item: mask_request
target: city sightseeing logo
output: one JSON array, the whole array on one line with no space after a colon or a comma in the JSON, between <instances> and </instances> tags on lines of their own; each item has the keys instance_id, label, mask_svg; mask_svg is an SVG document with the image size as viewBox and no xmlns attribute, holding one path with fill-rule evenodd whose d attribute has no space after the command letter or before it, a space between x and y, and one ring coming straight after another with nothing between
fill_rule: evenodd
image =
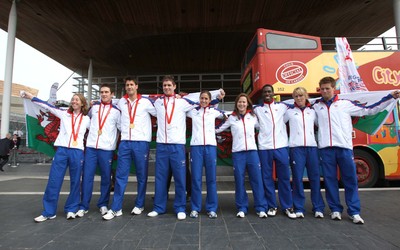
<instances>
[{"instance_id":1,"label":"city sightseeing logo","mask_svg":"<svg viewBox=\"0 0 400 250\"><path fill-rule=\"evenodd\" d=\"M278 81L284 84L295 84L302 81L307 75L308 71L306 65L303 63L299 61L290 61L283 64L277 69L276 73L276 77Z\"/></svg>"}]
</instances>

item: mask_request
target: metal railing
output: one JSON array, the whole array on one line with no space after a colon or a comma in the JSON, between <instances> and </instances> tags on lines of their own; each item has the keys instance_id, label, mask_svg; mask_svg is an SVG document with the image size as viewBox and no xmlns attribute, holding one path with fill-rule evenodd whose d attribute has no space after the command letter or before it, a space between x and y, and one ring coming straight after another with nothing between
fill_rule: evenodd
<instances>
[{"instance_id":1,"label":"metal railing","mask_svg":"<svg viewBox=\"0 0 400 250\"><path fill-rule=\"evenodd\" d=\"M400 37L346 37L347 40L351 47L353 51L357 50L368 51L373 50L377 51L388 50L398 50L400 43ZM336 45L335 44L335 37L321 37L321 45L323 50L335 50Z\"/></svg>"},{"instance_id":2,"label":"metal railing","mask_svg":"<svg viewBox=\"0 0 400 250\"><path fill-rule=\"evenodd\" d=\"M183 92L189 93L194 92L199 92L204 89L211 90L222 88L226 91L225 101L233 101L236 95L240 93L240 79L241 75L238 71L237 73L221 73L199 74L174 74L174 77L177 84L176 93ZM124 76L115 76L109 77L93 77L92 86L92 99L99 99L99 92L98 90L100 85L106 83L112 86L116 98L119 98L124 95L125 91ZM142 94L158 94L162 93L162 79L164 75L139 75L137 76L139 83L139 92ZM78 91L76 92L87 94L88 86L87 79L84 77L76 77L74 79L78 82L73 85Z\"/></svg>"}]
</instances>

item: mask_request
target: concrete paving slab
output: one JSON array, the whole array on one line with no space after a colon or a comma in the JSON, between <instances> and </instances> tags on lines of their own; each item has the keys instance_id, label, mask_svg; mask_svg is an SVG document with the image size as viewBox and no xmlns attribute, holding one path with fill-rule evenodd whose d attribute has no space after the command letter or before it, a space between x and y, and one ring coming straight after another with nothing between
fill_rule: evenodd
<instances>
[{"instance_id":1,"label":"concrete paving slab","mask_svg":"<svg viewBox=\"0 0 400 250\"><path fill-rule=\"evenodd\" d=\"M305 218L293 220L286 217L280 210L276 217L258 218L254 210L252 196L249 192L250 210L244 219L236 218L236 211L234 199L234 183L230 181L219 181L219 207L217 219L209 219L203 210L197 219L188 218L179 222L173 212L173 187L171 190L167 213L154 218L147 217L146 213L152 210L152 194L154 190L154 182L149 182L144 214L136 216L130 215L136 192L136 185L134 178L130 179L126 196L123 205L123 215L110 221L104 221L95 205L98 198L98 181L95 182L95 191L89 213L82 218L71 220L66 220L63 208L69 189L68 178L66 178L60 198L56 218L42 223L34 223L33 218L39 215L42 209L42 197L47 178L49 166L30 164L0 172L0 249L166 249L400 249L400 214L397 209L400 205L400 188L381 188L360 190L362 209L362 215L366 222L364 225L355 225L348 218L345 211L342 216L342 221L331 221L328 215L329 211L325 209L325 219L317 219L313 217L308 191L307 194ZM190 203L187 203L187 213L190 213ZM342 202L344 193L340 191Z\"/></svg>"}]
</instances>

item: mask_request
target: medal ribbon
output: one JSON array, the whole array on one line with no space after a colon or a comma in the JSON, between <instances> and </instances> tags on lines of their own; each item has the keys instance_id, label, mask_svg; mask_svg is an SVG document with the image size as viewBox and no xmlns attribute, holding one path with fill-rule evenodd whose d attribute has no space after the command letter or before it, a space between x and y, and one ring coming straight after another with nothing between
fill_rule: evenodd
<instances>
[{"instance_id":1,"label":"medal ribbon","mask_svg":"<svg viewBox=\"0 0 400 250\"><path fill-rule=\"evenodd\" d=\"M167 105L166 98L164 98L165 115L166 117L167 123L170 124L174 113L175 105L175 100L174 100L171 113L169 117L168 114ZM169 96L168 98L168 103L169 101ZM167 97L166 95L165 97Z\"/></svg>"},{"instance_id":2,"label":"medal ribbon","mask_svg":"<svg viewBox=\"0 0 400 250\"><path fill-rule=\"evenodd\" d=\"M134 122L136 114L137 108L140 98L139 96L136 101L136 102L133 114L132 116L132 111L133 101L131 104L131 102L128 98L128 103L127 101L129 116L130 120L130 124L134 124Z\"/></svg>"},{"instance_id":3,"label":"medal ribbon","mask_svg":"<svg viewBox=\"0 0 400 250\"><path fill-rule=\"evenodd\" d=\"M99 124L99 131L102 131L102 129L109 114L111 110L112 106L111 102L109 105L109 108L107 112L105 118L104 116L104 120L102 120L103 114L107 104L103 104L104 106L103 112L101 112L101 110L102 103L100 103L99 108L98 116ZM101 113L101 116L100 114Z\"/></svg>"},{"instance_id":4,"label":"medal ribbon","mask_svg":"<svg viewBox=\"0 0 400 250\"><path fill-rule=\"evenodd\" d=\"M73 141L76 142L77 140L80 127L82 121L83 115L82 113L79 113L76 118L74 118L74 114L72 111L72 117L71 115L72 123L72 131ZM81 115L78 126L77 132L75 132L75 128L76 120L77 119L79 115Z\"/></svg>"}]
</instances>

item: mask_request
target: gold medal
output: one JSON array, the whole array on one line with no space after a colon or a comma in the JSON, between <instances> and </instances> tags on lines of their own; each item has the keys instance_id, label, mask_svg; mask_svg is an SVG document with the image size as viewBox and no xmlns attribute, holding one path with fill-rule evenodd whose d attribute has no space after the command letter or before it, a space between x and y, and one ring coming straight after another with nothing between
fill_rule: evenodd
<instances>
[{"instance_id":1,"label":"gold medal","mask_svg":"<svg viewBox=\"0 0 400 250\"><path fill-rule=\"evenodd\" d=\"M168 115L168 106L167 108L168 103L166 102L166 98L164 98L164 103L165 113L165 117L167 122L167 126L169 130L169 126L172 120L172 119L174 112L176 102L175 101L173 96L172 105L172 110L170 115Z\"/></svg>"},{"instance_id":2,"label":"gold medal","mask_svg":"<svg viewBox=\"0 0 400 250\"><path fill-rule=\"evenodd\" d=\"M98 117L99 125L98 135L100 136L102 133L102 129L110 112L112 107L110 102L110 104L104 104L99 105ZM107 105L109 105L109 108L104 118L103 120L103 116L104 110L105 110ZM104 105L104 108L102 113L101 110L102 105ZM101 116L100 114L101 113Z\"/></svg>"},{"instance_id":3,"label":"gold medal","mask_svg":"<svg viewBox=\"0 0 400 250\"><path fill-rule=\"evenodd\" d=\"M80 129L81 121L82 123L83 114L81 113L79 113L77 117L74 120L74 114L73 112L71 117L72 133L72 140L73 138L72 146L75 147L78 145L77 138L78 138L78 134ZM75 131L75 122L79 115L80 117L80 119L78 125L77 131Z\"/></svg>"},{"instance_id":4,"label":"gold medal","mask_svg":"<svg viewBox=\"0 0 400 250\"><path fill-rule=\"evenodd\" d=\"M129 128L132 129L134 128L134 122L136 114L136 113L140 98L141 98L139 94L138 97L136 101L135 108L134 106L133 115L132 113L132 109L134 102L131 102L128 98L127 106L128 104L128 110L130 121L130 123Z\"/></svg>"}]
</instances>

